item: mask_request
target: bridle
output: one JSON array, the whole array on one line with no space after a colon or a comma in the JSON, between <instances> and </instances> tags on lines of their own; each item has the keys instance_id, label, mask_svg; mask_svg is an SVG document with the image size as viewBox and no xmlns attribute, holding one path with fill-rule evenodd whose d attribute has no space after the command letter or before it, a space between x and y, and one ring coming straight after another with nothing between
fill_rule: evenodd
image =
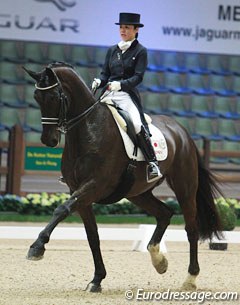
<instances>
[{"instance_id":1,"label":"bridle","mask_svg":"<svg viewBox=\"0 0 240 305\"><path fill-rule=\"evenodd\" d=\"M59 86L60 100L59 98L60 105L59 116L57 117L42 117L41 120L42 125L57 125L57 130L62 133L65 134L71 129L74 127L92 111L99 102L99 100L98 100L92 105L88 108L82 113L75 117L67 121L66 114L67 116L67 109L68 99L64 92L60 83L56 81L56 83L47 87L40 87L35 84L35 88L41 91L50 90L58 86Z\"/></svg>"}]
</instances>

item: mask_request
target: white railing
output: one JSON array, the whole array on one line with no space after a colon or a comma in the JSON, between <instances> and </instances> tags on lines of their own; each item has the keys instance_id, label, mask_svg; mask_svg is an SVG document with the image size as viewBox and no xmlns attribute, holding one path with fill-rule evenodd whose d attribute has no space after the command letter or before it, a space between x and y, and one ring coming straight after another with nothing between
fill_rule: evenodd
<instances>
[{"instance_id":1,"label":"white railing","mask_svg":"<svg viewBox=\"0 0 240 305\"><path fill-rule=\"evenodd\" d=\"M133 241L132 250L144 252L147 251L147 245L153 233L156 226L154 225L140 225L136 228L111 228L113 227L100 228L98 229L100 240L112 240L116 241L120 240ZM43 227L29 226L0 226L0 239L31 239L35 240L43 229ZM87 240L86 233L84 227L56 227L51 236L51 240ZM187 236L185 230L181 229L167 229L160 244L160 248L162 252L167 252L166 242L188 242ZM224 239L222 240L213 239L213 242L226 243L240 243L240 231L224 231Z\"/></svg>"}]
</instances>

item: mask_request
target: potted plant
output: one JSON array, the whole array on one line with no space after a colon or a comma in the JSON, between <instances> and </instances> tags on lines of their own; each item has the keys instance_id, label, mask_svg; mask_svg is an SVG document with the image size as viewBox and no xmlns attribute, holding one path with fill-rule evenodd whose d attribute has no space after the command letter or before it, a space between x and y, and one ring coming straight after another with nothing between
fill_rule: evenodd
<instances>
[{"instance_id":1,"label":"potted plant","mask_svg":"<svg viewBox=\"0 0 240 305\"><path fill-rule=\"evenodd\" d=\"M222 230L225 231L230 231L234 229L236 224L236 220L237 218L233 208L228 202L228 199L221 198L217 198L215 202L216 203L216 207L220 217L222 224ZM218 243L210 242L209 247L212 250L226 250L227 248L227 243Z\"/></svg>"}]
</instances>

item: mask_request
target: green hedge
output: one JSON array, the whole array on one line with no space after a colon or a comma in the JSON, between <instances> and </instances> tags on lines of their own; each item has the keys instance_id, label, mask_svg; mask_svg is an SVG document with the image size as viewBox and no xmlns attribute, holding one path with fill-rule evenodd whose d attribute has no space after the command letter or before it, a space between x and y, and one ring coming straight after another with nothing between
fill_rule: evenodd
<instances>
[{"instance_id":1,"label":"green hedge","mask_svg":"<svg viewBox=\"0 0 240 305\"><path fill-rule=\"evenodd\" d=\"M236 225L237 217L237 212L239 212L239 202L235 201L234 201L231 199L218 198L217 200L216 198L216 206L222 222L223 230L226 231L230 231L234 229Z\"/></svg>"},{"instance_id":2,"label":"green hedge","mask_svg":"<svg viewBox=\"0 0 240 305\"><path fill-rule=\"evenodd\" d=\"M49 194L44 192L39 194L29 194L25 197L21 197L14 195L8 194L0 197L0 212L13 212L21 214L42 215L52 215L55 208L65 202L71 195L63 193ZM114 204L106 205L94 204L93 207L95 215L117 215L121 214L125 215L130 214L145 214L147 213L136 206L126 199L124 199ZM216 204L219 202L223 203L230 207L235 213L238 218L240 218L240 202L236 199L226 199L220 198L216 200ZM173 210L174 214L177 215L182 214L181 209L175 198L169 198L165 200L166 205Z\"/></svg>"},{"instance_id":3,"label":"green hedge","mask_svg":"<svg viewBox=\"0 0 240 305\"><path fill-rule=\"evenodd\" d=\"M21 197L14 195L8 194L4 196L0 196L0 212L15 212L20 214L43 215L52 215L55 208L65 202L70 196L64 193L50 194L44 192L40 194L29 194L25 197ZM145 214L145 212L137 207L127 200L124 199L116 203L110 205L106 205L94 204L93 207L95 215L105 215L112 214L110 215L119 214Z\"/></svg>"},{"instance_id":4,"label":"green hedge","mask_svg":"<svg viewBox=\"0 0 240 305\"><path fill-rule=\"evenodd\" d=\"M14 195L8 194L0 197L0 211L5 212L16 212L20 214L44 215L48 215L52 214L55 208L66 201L69 197L69 195L63 193L55 194L49 194L44 192L40 194L29 194L25 197L21 197Z\"/></svg>"}]
</instances>

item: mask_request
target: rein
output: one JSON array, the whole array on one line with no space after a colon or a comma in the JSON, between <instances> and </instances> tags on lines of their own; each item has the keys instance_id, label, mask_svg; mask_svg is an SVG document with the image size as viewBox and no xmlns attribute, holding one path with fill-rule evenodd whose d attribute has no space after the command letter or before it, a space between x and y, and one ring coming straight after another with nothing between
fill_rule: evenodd
<instances>
[{"instance_id":1,"label":"rein","mask_svg":"<svg viewBox=\"0 0 240 305\"><path fill-rule=\"evenodd\" d=\"M92 112L95 107L99 102L99 100L97 100L93 105L88 108L82 113L72 119L67 122L66 121L67 127L67 131L68 131L74 127L91 112Z\"/></svg>"},{"instance_id":2,"label":"rein","mask_svg":"<svg viewBox=\"0 0 240 305\"><path fill-rule=\"evenodd\" d=\"M58 125L57 130L64 134L65 134L74 127L83 119L89 114L92 112L95 107L99 102L99 100L98 100L92 105L88 108L82 113L75 117L67 121L66 116L67 96L65 95L59 82L47 87L38 87L35 83L35 88L42 91L49 90L56 87L56 86L60 86L60 106L59 117L42 117L41 121L43 126L44 125Z\"/></svg>"}]
</instances>

